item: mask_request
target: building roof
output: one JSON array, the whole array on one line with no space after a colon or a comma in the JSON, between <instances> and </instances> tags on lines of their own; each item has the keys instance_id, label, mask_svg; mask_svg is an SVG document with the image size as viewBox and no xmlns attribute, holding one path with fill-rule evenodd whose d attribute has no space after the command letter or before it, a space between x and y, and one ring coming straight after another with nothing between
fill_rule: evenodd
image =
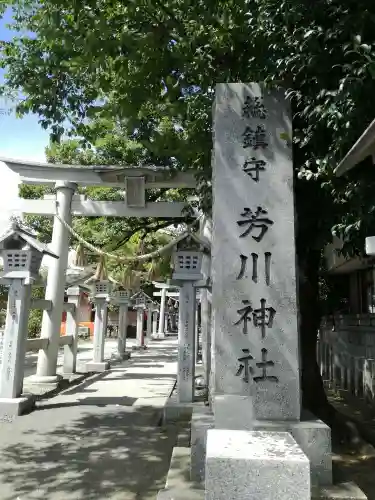
<instances>
[{"instance_id":1,"label":"building roof","mask_svg":"<svg viewBox=\"0 0 375 500\"><path fill-rule=\"evenodd\" d=\"M345 174L345 173L353 168L369 156L373 156L374 158L375 152L375 119L365 131L353 146L336 168L334 173L339 177Z\"/></svg>"}]
</instances>

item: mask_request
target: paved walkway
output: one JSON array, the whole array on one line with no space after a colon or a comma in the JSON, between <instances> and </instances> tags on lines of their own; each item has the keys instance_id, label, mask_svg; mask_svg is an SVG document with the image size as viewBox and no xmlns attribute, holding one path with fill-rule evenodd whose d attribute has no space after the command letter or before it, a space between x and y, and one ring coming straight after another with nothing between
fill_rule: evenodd
<instances>
[{"instance_id":1,"label":"paved walkway","mask_svg":"<svg viewBox=\"0 0 375 500\"><path fill-rule=\"evenodd\" d=\"M19 417L14 423L0 423L0 500L96 500L100 499L119 500L138 499L155 500L157 492L164 485L175 437L173 429L162 430L158 425L160 414L158 406L171 391L175 380L176 368L176 340L165 340L158 342L150 342L148 350L134 353L131 360L114 366L108 373L96 375L78 386L71 388L48 400L40 401L36 410L28 415Z\"/></svg>"},{"instance_id":2,"label":"paved walkway","mask_svg":"<svg viewBox=\"0 0 375 500\"><path fill-rule=\"evenodd\" d=\"M77 366L78 370L85 362L92 360L92 341L84 341L80 340L78 344L77 361ZM36 371L38 356L38 352L30 352L32 351L26 353L25 359L24 376L27 377L34 375ZM109 359L117 353L117 339L108 338L105 343L105 349L104 358ZM57 365L58 372L62 372L64 352L64 348L62 346L59 350ZM136 345L136 339L127 339L127 345L130 349L134 345Z\"/></svg>"}]
</instances>

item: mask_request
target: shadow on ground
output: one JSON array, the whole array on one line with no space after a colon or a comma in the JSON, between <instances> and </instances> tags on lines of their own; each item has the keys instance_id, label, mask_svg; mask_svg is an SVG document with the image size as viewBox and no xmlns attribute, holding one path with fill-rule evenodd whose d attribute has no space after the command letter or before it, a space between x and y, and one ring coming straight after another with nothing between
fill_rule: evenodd
<instances>
[{"instance_id":1,"label":"shadow on ground","mask_svg":"<svg viewBox=\"0 0 375 500\"><path fill-rule=\"evenodd\" d=\"M163 430L149 425L155 424L155 409L112 408L107 411L97 409L85 412L82 404L76 407L58 408L34 412L34 418L24 417L20 423L7 428L13 434L4 436L4 427L1 428L0 457L0 496L2 500L24 500L37 499L60 500L139 499L146 500L155 498L157 493L164 485L176 432L172 429ZM65 417L70 419L65 424L63 421Z\"/></svg>"},{"instance_id":2,"label":"shadow on ground","mask_svg":"<svg viewBox=\"0 0 375 500\"><path fill-rule=\"evenodd\" d=\"M176 348L163 345L163 349L150 349L145 354L137 352L129 361L114 363L110 371L95 376L76 387L72 387L55 398L38 401L36 411L17 419L10 424L0 422L0 500L155 500L158 491L164 487L177 431L173 426L163 429L158 426L161 414L160 409L150 406L134 407L138 398L153 400L163 394L171 376L165 362L175 360Z\"/></svg>"},{"instance_id":3,"label":"shadow on ground","mask_svg":"<svg viewBox=\"0 0 375 500\"><path fill-rule=\"evenodd\" d=\"M333 453L334 477L339 481L354 481L362 490L369 500L375 500L375 478L374 474L375 466L375 449L369 444L365 450L360 451L353 449L344 443L333 442ZM354 398L344 391L340 394L332 390L326 385L327 396L330 402L337 410L348 417L353 418L366 425L370 432L375 432L375 408L366 404L358 398Z\"/></svg>"}]
</instances>

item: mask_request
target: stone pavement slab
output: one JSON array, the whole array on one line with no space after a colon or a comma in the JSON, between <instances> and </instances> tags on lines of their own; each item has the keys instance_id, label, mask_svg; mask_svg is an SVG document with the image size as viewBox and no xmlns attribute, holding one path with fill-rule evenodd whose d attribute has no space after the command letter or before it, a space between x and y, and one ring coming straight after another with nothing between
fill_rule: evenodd
<instances>
[{"instance_id":1,"label":"stone pavement slab","mask_svg":"<svg viewBox=\"0 0 375 500\"><path fill-rule=\"evenodd\" d=\"M151 343L148 350L134 353L131 360L118 364L110 371L97 376L48 400L38 401L36 412L20 417L12 423L0 423L0 500L89 500L108 499L112 500L155 499L157 492L164 484L176 435L173 429L162 429L157 426L161 414L158 405L171 393L176 377L176 340Z\"/></svg>"}]
</instances>

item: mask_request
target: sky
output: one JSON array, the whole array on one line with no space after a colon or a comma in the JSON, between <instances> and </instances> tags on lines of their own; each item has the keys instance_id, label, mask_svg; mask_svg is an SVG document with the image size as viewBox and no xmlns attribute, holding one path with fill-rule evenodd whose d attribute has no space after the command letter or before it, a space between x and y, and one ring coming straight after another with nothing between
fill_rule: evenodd
<instances>
[{"instance_id":1,"label":"sky","mask_svg":"<svg viewBox=\"0 0 375 500\"><path fill-rule=\"evenodd\" d=\"M29 115L22 119L18 119L12 114L10 115L0 115L0 157L12 158L24 160L38 161L45 162L45 148L48 144L49 140L49 136L48 131L42 129L38 122L38 117L35 115ZM6 167L4 163L0 162L0 232L6 227L9 216L17 204L19 178ZM12 32L5 27L11 21L11 13L9 9L0 21L0 39L9 41L12 37ZM9 105L0 99L0 108L5 108ZM0 81L2 84L4 77L4 71L0 70Z\"/></svg>"}]
</instances>

